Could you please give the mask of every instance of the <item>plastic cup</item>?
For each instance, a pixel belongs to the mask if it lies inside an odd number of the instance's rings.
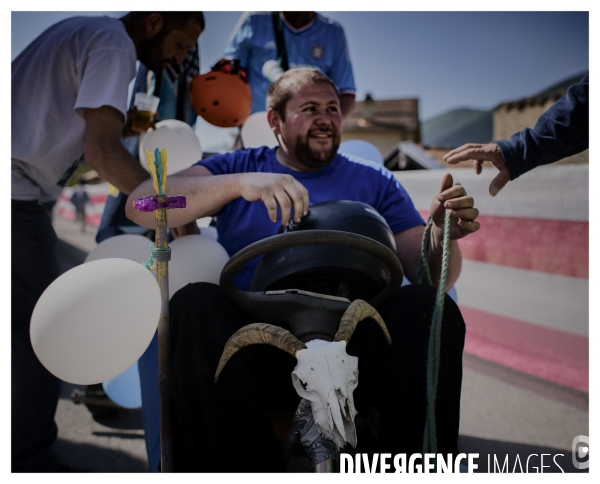
[[[156,96],[141,92],[137,92],[135,96],[134,105],[140,110],[145,111],[156,112],[160,99]]]
[[[151,127],[154,116],[157,110],[160,98],[152,95],[141,92],[135,94],[134,103],[136,110],[133,114],[132,121],[132,130],[140,132],[146,132]]]

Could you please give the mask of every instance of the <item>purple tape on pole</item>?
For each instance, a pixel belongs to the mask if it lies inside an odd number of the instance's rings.
[[[156,196],[146,196],[133,201],[133,205],[138,211],[145,212],[151,212],[157,209],[162,208],[172,209],[175,208],[186,208],[186,196],[171,196],[167,197],[167,203],[161,203],[157,201]]]

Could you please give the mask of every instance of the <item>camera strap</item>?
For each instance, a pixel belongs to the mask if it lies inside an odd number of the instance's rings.
[[[282,69],[286,72],[289,68],[289,65],[287,56],[287,52],[284,39],[283,24],[283,20],[279,12],[271,12],[272,21],[277,48],[278,61]]]

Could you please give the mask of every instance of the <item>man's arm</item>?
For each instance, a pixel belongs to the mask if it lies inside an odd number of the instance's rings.
[[[334,24],[329,25],[331,41],[333,49],[333,62],[331,66],[331,71],[327,73],[331,79],[336,85],[340,91],[340,102],[342,115],[345,119],[352,111],[355,104],[355,95],[356,89],[353,71],[344,31],[340,25]]]
[[[580,82],[569,87],[567,93],[557,101],[544,113],[540,116],[533,129],[527,128],[511,136],[510,140],[500,140],[494,141],[500,148],[504,160],[513,179],[540,165],[552,163],[585,150],[589,147],[589,86],[588,73]]]
[[[242,197],[247,201],[264,203],[272,222],[277,222],[277,207],[281,210],[282,217],[281,224],[286,225],[290,222],[291,214],[297,223],[307,212],[309,204],[307,190],[290,175],[266,173],[248,173],[212,175],[208,169],[201,165],[195,165],[174,175],[168,176],[165,192],[170,195],[184,195],[186,199],[186,208],[169,211],[168,224],[169,228],[182,226],[205,216],[211,216],[219,212],[223,206],[235,199]],[[139,185],[130,195],[126,205],[126,216],[136,223],[148,228],[155,228],[154,214],[139,212],[133,206],[133,201],[143,196],[155,195],[151,179]]]
[[[223,58],[228,59],[238,59],[241,65],[245,67],[248,65],[248,51],[247,40],[252,34],[252,12],[245,12],[239,19],[232,32],[227,45],[224,51]]]
[[[461,185],[452,186],[453,180],[451,174],[445,174],[440,190],[432,202],[430,209],[430,215],[433,219],[433,224],[428,252],[428,261],[432,283],[437,286],[440,279],[442,267],[444,222],[445,210],[451,208],[450,240],[449,247],[450,255],[447,274],[446,291],[453,287],[461,273],[462,258],[457,240],[477,231],[481,225],[475,221],[479,213],[474,206],[474,202]],[[397,248],[397,252],[407,278],[412,283],[416,283],[421,250],[421,244],[424,231],[424,226],[419,226],[394,234]]]
[[[351,113],[354,108],[355,104],[355,98],[354,94],[340,94],[340,107],[343,118],[347,117]]]
[[[417,278],[421,248],[421,243],[424,231],[424,226],[420,225],[394,234],[395,241],[397,250],[396,251],[404,272],[404,276],[412,283],[417,283]]]
[[[86,109],[84,115],[86,124],[85,137],[85,161],[87,165],[98,173],[100,177],[104,179],[126,194],[130,193],[141,183],[150,178],[149,174],[141,165],[123,146],[121,142],[121,137],[124,123],[122,113],[110,106],[104,106],[94,109]]]
[[[552,163],[585,150],[589,147],[589,77],[587,73],[580,82],[570,87],[566,94],[541,115],[533,129],[527,128],[512,135],[509,140],[497,140],[487,144],[466,144],[444,155],[444,160],[451,164],[474,159],[474,166],[477,174],[481,173],[482,161],[491,161],[500,172],[490,185],[490,193],[493,197],[511,180],[540,165]]]

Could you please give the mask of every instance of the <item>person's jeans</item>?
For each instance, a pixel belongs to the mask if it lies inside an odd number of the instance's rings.
[[[160,472],[161,451],[160,438],[160,410],[158,380],[158,342],[156,332],[149,346],[138,361],[138,367],[140,380],[142,403],[142,415],[144,430],[144,435],[149,467],[150,472]]]
[[[12,306],[11,323],[11,460],[13,472],[49,472],[59,468],[59,459],[51,448],[57,436],[57,428],[54,418],[59,396],[61,381],[46,370],[35,355],[30,340],[29,329],[32,312],[40,296],[53,280],[61,274],[57,253],[57,238],[52,226],[50,217],[44,206],[35,201],[12,201],[11,248],[11,302]]]

